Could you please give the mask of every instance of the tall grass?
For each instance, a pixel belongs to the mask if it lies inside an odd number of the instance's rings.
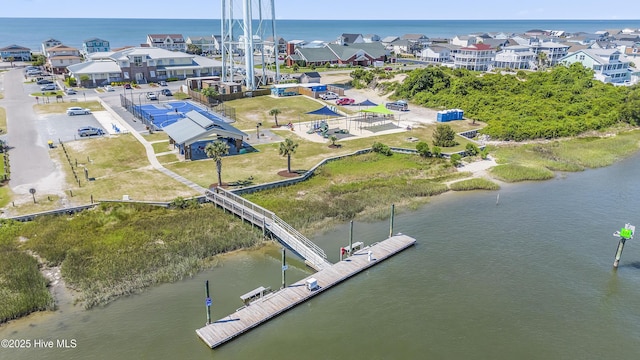
[[[19,226],[10,222],[2,223],[0,234],[0,323],[40,310],[51,309],[54,305],[53,300],[47,288],[47,281],[38,270],[38,264],[35,258],[20,250],[17,242],[12,239],[18,234],[17,230]]]
[[[452,183],[449,187],[451,190],[458,191],[483,190],[497,190],[501,187],[499,185],[487,179],[481,178],[473,178]]]
[[[144,288],[154,284],[174,281],[194,274],[206,267],[208,259],[217,254],[255,245],[261,241],[262,233],[245,225],[238,219],[208,204],[196,209],[173,210],[155,207],[136,205],[110,204],[93,211],[86,211],[69,218],[62,216],[41,217],[32,222],[16,225],[18,229],[11,240],[15,243],[17,235],[27,239],[21,246],[37,253],[50,265],[60,266],[67,285],[81,292],[81,300],[87,308],[106,303],[119,296],[137,292]]]
[[[497,178],[506,182],[514,182],[534,180],[547,180],[552,178],[555,176],[552,171],[543,167],[534,167],[510,164],[496,166],[490,169],[490,173]]]
[[[370,153],[328,163],[319,169],[314,177],[305,183],[246,195],[247,198],[273,211],[297,229],[307,233],[316,230],[327,229],[327,225],[352,219],[375,220],[388,216],[388,206],[393,203],[399,204],[398,210],[404,207],[413,207],[417,203],[425,203],[429,197],[448,191],[447,186],[433,179],[455,171],[446,161],[439,159],[427,159],[412,155],[395,154],[389,157],[374,153]]]

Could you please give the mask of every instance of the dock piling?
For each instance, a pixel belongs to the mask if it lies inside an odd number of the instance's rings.
[[[349,254],[350,256],[353,251],[353,245],[352,247],[353,241],[353,220],[351,220],[350,223],[349,241]]]
[[[635,226],[631,225],[632,224],[626,223],[624,227],[614,233],[613,235],[620,238],[615,256],[613,265],[614,269],[617,269],[619,264],[626,240],[632,239],[635,231]]]
[[[210,313],[211,301],[209,287],[209,282],[207,279],[205,283],[206,293],[206,298],[205,302],[207,310],[207,320],[206,325],[212,324],[211,323],[211,311]]]
[[[394,235],[393,234],[394,220],[395,204],[392,204],[391,207],[390,225],[389,239],[390,238]]]
[[[287,268],[286,261],[286,249],[284,246],[282,249],[282,289],[286,288],[286,272]]]

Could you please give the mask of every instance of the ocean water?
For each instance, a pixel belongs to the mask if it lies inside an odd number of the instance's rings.
[[[287,40],[315,40],[332,41],[343,33],[375,34],[383,38],[387,36],[401,36],[405,34],[423,34],[429,37],[443,37],[447,38],[478,32],[492,32],[521,33],[531,29],[556,30],[564,30],[568,32],[583,32],[592,33],[599,30],[611,29],[640,28],[640,20],[405,20],[276,20],[276,35]],[[186,37],[220,34],[220,21],[216,19],[81,19],[59,18],[0,18],[0,47],[16,44],[39,52],[42,42],[50,38],[54,38],[69,46],[80,48],[83,41],[95,37],[108,40],[113,48],[131,45],[136,46],[146,42],[146,35],[154,33],[179,33]]]

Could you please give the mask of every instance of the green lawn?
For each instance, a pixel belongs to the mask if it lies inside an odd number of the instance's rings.
[[[0,107],[0,134],[6,134],[7,132],[7,128],[6,111],[3,107]]]
[[[42,114],[65,113],[67,108],[74,106],[88,108],[92,111],[100,111],[105,109],[102,106],[98,101],[76,102],[71,103],[69,102],[55,102],[55,98],[51,99],[51,103],[47,104],[42,104],[42,103],[34,105],[34,109],[37,113]]]

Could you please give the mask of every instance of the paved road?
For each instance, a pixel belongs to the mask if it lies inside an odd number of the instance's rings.
[[[48,189],[47,181],[58,182],[61,175],[57,170],[57,165],[49,158],[47,143],[47,139],[42,139],[38,132],[37,125],[38,118],[33,109],[36,100],[29,96],[23,83],[24,79],[22,69],[15,68],[5,73],[3,82],[5,99],[0,100],[0,106],[6,108],[8,132],[6,137],[10,150],[11,177],[9,185],[16,194],[28,194],[30,188],[41,189]]]

